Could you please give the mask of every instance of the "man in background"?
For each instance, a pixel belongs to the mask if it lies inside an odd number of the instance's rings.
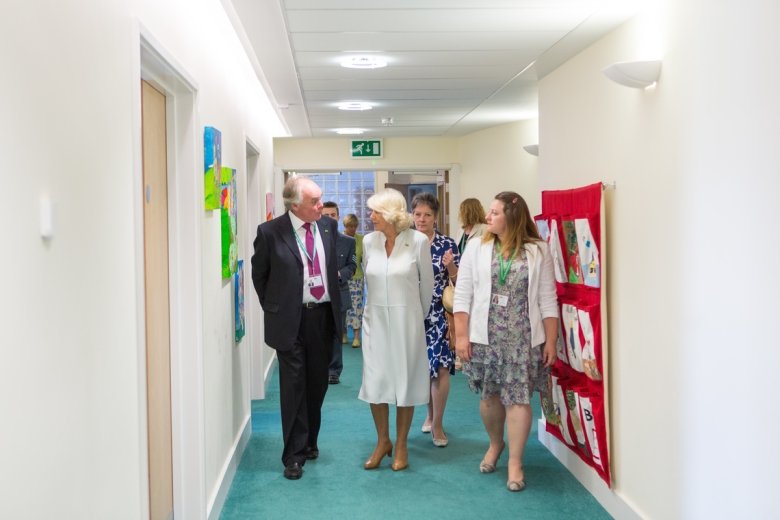
[[[350,306],[351,300],[348,283],[356,271],[355,239],[339,232],[336,240],[338,280],[341,304],[340,309],[342,327],[345,323],[347,310]],[[341,373],[343,369],[343,352],[344,334],[334,338],[331,358],[329,366],[329,384],[339,384]],[[337,223],[339,222],[339,208],[335,202],[328,201],[323,203],[321,214],[332,219]]]

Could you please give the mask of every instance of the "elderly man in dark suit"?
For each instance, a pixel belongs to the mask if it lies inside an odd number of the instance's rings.
[[[338,257],[337,266],[339,278],[339,284],[341,303],[341,316],[340,321],[343,327],[345,325],[347,309],[351,306],[351,299],[349,287],[349,281],[356,271],[356,246],[355,239],[339,232],[337,239],[337,253]],[[329,384],[339,384],[341,373],[343,369],[343,355],[342,344],[344,340],[342,335],[333,340],[333,349],[329,369]],[[335,202],[328,201],[323,204],[321,214],[339,222],[339,208]]]
[[[264,312],[265,342],[278,353],[281,414],[284,446],[282,457],[285,478],[295,480],[302,476],[305,462],[319,457],[318,438],[321,421],[321,408],[328,386],[328,369],[334,336],[341,339],[342,332],[340,292],[338,282],[336,242],[338,233],[337,223],[330,219],[320,219],[322,191],[317,184],[305,177],[293,177],[284,185],[283,196],[286,213],[258,226],[252,259],[252,280]]]

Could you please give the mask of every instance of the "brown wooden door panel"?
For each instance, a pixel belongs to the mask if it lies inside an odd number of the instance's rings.
[[[147,82],[142,81],[142,124],[144,215],[144,253],[147,395],[149,472],[150,520],[165,520],[172,518],[173,508],[172,451],[171,418],[169,291],[167,176],[166,109],[166,97]]]

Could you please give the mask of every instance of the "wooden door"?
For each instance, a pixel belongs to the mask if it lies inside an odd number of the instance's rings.
[[[142,138],[143,160],[144,216],[144,252],[146,351],[150,520],[167,520],[173,517],[172,441],[171,417],[170,350],[168,235],[166,114],[166,96],[142,80]]]
[[[444,234],[451,237],[450,231],[449,206],[449,171],[446,170],[440,173],[437,182],[437,196],[440,206],[437,223],[437,228]]]

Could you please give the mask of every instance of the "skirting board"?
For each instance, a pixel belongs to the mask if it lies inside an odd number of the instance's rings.
[[[579,457],[552,435],[546,432],[546,424],[544,419],[539,419],[537,424],[538,440],[551,452],[594,497],[611,516],[618,520],[641,520],[642,516],[635,511],[627,502],[614,491],[610,489],[594,470],[582,461]]]
[[[231,449],[231,455],[226,461],[221,472],[221,477],[214,493],[210,498],[208,506],[208,520],[218,520],[237,469],[239,463],[251,436],[251,410],[250,413],[245,419],[243,428],[237,437]]]
[[[265,393],[267,396],[268,386],[270,382],[271,375],[278,361],[275,349],[270,362],[269,361],[268,366],[264,375],[264,379]]]

